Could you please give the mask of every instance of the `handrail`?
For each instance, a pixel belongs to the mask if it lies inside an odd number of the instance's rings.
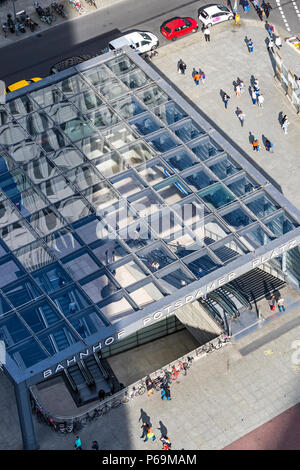
[[[176,366],[179,361],[186,362],[188,357],[194,359],[200,355],[203,352],[202,345],[181,357],[171,362],[139,380],[103,400],[98,402],[85,411],[72,416],[56,416],[43,406],[38,399],[35,392],[33,388],[35,386],[30,386],[29,389],[32,396],[37,405],[42,409],[45,414],[51,417],[54,421],[58,422],[73,422],[79,419],[86,417],[93,412],[98,408],[109,404],[117,399],[121,399],[128,395],[129,390],[134,388],[138,388],[140,383],[145,381],[148,376],[153,380],[162,370],[166,369],[171,370],[173,365]],[[210,341],[210,344],[217,340],[224,334],[222,333],[214,340]]]

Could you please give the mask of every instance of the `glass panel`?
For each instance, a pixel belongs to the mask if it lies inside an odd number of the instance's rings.
[[[43,107],[57,103],[65,98],[63,96],[62,94],[58,88],[57,89],[55,85],[51,85],[49,86],[41,89],[37,91],[32,92],[29,96],[35,100],[39,105]]]
[[[200,160],[204,161],[224,151],[223,150],[216,142],[215,142],[210,138],[209,137],[205,137],[197,142],[190,144],[189,145],[190,149],[194,152],[196,156],[200,158]]]
[[[128,127],[123,124],[114,127],[104,132],[103,133],[103,134],[109,142],[111,144],[116,148],[119,148],[123,146],[132,142],[137,139],[137,137],[134,133],[130,131]]]
[[[70,144],[69,143],[69,142],[65,136],[57,128],[53,128],[46,131],[42,133],[37,136],[37,143],[43,148],[45,152],[50,153],[48,152],[53,152]]]
[[[23,128],[15,123],[9,123],[2,127],[0,135],[0,145],[1,145],[5,146],[8,151],[8,147],[12,146],[21,142],[29,138],[27,134]]]
[[[269,197],[265,194],[262,194],[249,202],[245,202],[245,204],[256,216],[259,219],[269,215],[280,208],[280,206],[276,203]]]
[[[73,96],[68,99],[76,105],[76,107],[80,109],[81,112],[85,114],[87,112],[93,109],[95,109],[101,106],[103,102],[97,94],[92,90],[88,90],[78,95]]]
[[[84,242],[85,244],[89,244],[103,237],[103,233],[102,230],[103,226],[100,220],[96,219],[92,220],[88,219],[86,220],[81,222],[77,224],[74,224],[74,228],[76,232],[81,238]]]
[[[39,184],[39,183],[55,176],[59,174],[58,170],[48,158],[43,157],[38,160],[35,160],[27,164],[24,168],[25,171],[30,178],[34,184]]]
[[[53,203],[64,199],[69,196],[74,194],[75,192],[69,181],[63,176],[59,176],[57,177],[46,181],[40,184],[40,188],[43,193],[49,200],[49,201]]]
[[[53,208],[47,207],[32,215],[31,214],[30,220],[31,226],[38,232],[40,236],[44,236],[53,231],[57,230],[65,224],[64,220],[60,216]]]
[[[181,171],[191,167],[194,165],[199,164],[199,160],[196,157],[189,153],[184,149],[179,149],[171,155],[169,156],[164,156],[164,160],[166,160],[170,166],[175,170],[173,171]]]
[[[95,160],[93,160],[93,165],[100,171],[103,176],[108,177],[121,172],[122,171],[126,169],[125,163],[119,156],[116,152],[112,152],[111,154],[107,155]]]
[[[26,190],[31,186],[30,181],[25,175],[22,171],[17,169],[10,172],[5,173],[4,175],[0,176],[0,187],[3,192],[7,195],[7,197],[11,198],[18,195],[21,199],[20,192]]]
[[[117,193],[106,183],[100,183],[86,190],[84,193],[85,196],[88,200],[95,208],[97,210],[112,204],[118,200]]]
[[[36,333],[61,320],[61,318],[50,304],[49,302],[43,301],[32,306],[28,309],[20,311],[22,317],[32,330]]]
[[[24,191],[18,196],[12,199],[15,205],[24,217],[30,216],[30,214],[39,210],[46,206],[49,203],[34,189],[29,189]]]
[[[205,254],[205,255],[194,257],[195,258],[191,261],[183,261],[185,262],[187,266],[196,277],[200,278],[204,276],[210,272],[220,267],[210,256]]]
[[[125,97],[124,97],[113,103],[112,104],[112,105],[117,112],[119,114],[125,119],[127,119],[134,116],[144,112],[146,110],[136,99],[133,95],[129,95]]]
[[[38,269],[52,262],[54,259],[46,249],[42,245],[40,242],[35,242],[14,252],[15,255],[28,271],[32,271],[33,270]]]
[[[139,258],[151,272],[155,272],[162,268],[167,266],[174,262],[175,257],[168,253],[164,246],[160,244],[156,244],[153,248],[151,246],[146,249],[136,253]]]
[[[135,121],[130,121],[130,123],[131,127],[141,135],[146,135],[156,131],[162,127],[162,125],[156,120],[148,113],[149,114],[144,114],[143,117],[139,117],[134,120]]]
[[[93,136],[85,139],[80,142],[77,143],[77,144],[88,159],[91,160],[95,158],[97,158],[111,151],[112,149],[110,145],[105,141],[97,134]]]
[[[64,95],[69,96],[69,95],[73,95],[82,91],[88,88],[88,84],[81,78],[79,74],[76,74],[76,75],[69,77],[65,79],[60,82],[56,83],[56,87],[60,89]]]
[[[254,191],[258,186],[251,178],[246,175],[244,175],[239,178],[234,181],[234,182],[227,184],[228,188],[235,194],[240,197],[247,193]]]
[[[93,252],[99,261],[104,265],[109,265],[114,262],[119,260],[129,253],[117,240],[109,240],[105,242],[98,241],[100,242],[93,248]]]
[[[114,230],[118,231],[118,230],[128,226],[134,219],[135,217],[134,213],[128,208],[126,201],[120,201],[114,206],[109,208],[102,213],[101,211],[100,214],[104,221],[109,224]]]
[[[239,256],[245,253],[244,252],[237,244],[234,240],[232,240],[226,243],[225,243],[220,246],[216,247],[212,246],[211,248],[212,250],[224,264],[226,264],[231,261],[238,256]]]
[[[109,299],[100,303],[99,306],[101,311],[104,315],[107,320],[112,324],[122,319],[127,317],[132,311],[133,313],[133,308],[126,299],[125,297],[120,298],[116,296],[115,298],[114,296]]]
[[[151,86],[144,89],[136,93],[143,103],[149,107],[157,106],[167,102],[170,99],[168,95],[164,92],[156,85],[151,85]]]
[[[82,218],[87,217],[93,213],[93,209],[89,205],[87,201],[80,195],[75,195],[64,200],[56,203],[55,207],[68,223],[72,223]]]
[[[13,169],[16,165],[14,161],[3,151],[1,149],[0,162],[0,173],[4,173]]]
[[[33,274],[33,276],[40,288],[47,294],[60,289],[72,281],[64,270],[57,264],[55,264],[43,270]]]
[[[35,136],[54,126],[54,122],[49,118],[48,114],[44,111],[40,111],[38,112],[32,113],[20,119],[18,122],[31,136]]]
[[[254,221],[242,208],[238,207],[225,215],[222,215],[222,216],[230,227],[231,230],[236,230],[242,227],[244,227],[248,225],[252,222]]]
[[[81,247],[79,243],[72,234],[70,229],[66,228],[59,231],[54,234],[51,234],[46,237],[45,240],[48,246],[55,255],[56,257],[61,258],[74,251],[75,251]]]
[[[225,227],[221,226],[220,222],[215,219],[214,219],[207,221],[206,219],[205,222],[204,229],[202,233],[197,233],[200,239],[203,239],[206,245],[210,245],[210,244],[215,242],[221,240],[229,234],[225,230]]]
[[[25,274],[25,271],[21,268],[11,259],[8,260],[0,262],[0,286],[1,288],[12,282],[16,280]]]
[[[211,209],[216,209],[232,202],[236,199],[228,190],[229,189],[225,188],[220,182],[212,187],[205,189],[202,191],[198,192],[199,197],[205,202],[206,202]]]
[[[76,185],[79,190],[83,190],[93,185],[98,183],[101,179],[100,175],[97,172],[92,165],[88,164],[83,165],[78,167],[74,169],[69,171],[66,175],[72,183]]]
[[[187,142],[194,139],[202,134],[204,134],[204,130],[199,127],[194,121],[190,119],[190,120],[186,121],[179,126],[172,129],[175,134],[179,138],[184,142]]]
[[[82,288],[92,301],[92,302],[96,303],[115,293],[118,289],[114,283],[103,273],[94,279],[82,284]]]
[[[145,85],[151,81],[149,77],[147,77],[145,73],[141,70],[137,69],[127,74],[122,74],[124,75],[119,76],[120,80],[129,88],[132,89],[136,89]]]
[[[42,295],[42,294],[33,282],[28,278],[26,278],[21,281],[15,282],[4,288],[3,287],[3,291],[7,297],[14,306],[14,307],[18,307],[37,298]]]
[[[109,127],[119,122],[119,118],[115,112],[107,106],[104,106],[100,108],[87,114],[88,119],[90,120],[95,127],[99,129],[100,128],[101,130],[107,127]]]
[[[278,237],[279,237],[292,230],[296,228],[297,226],[295,222],[289,217],[283,213],[281,213],[273,218],[271,221],[265,223],[266,226]]]
[[[179,269],[175,269],[171,273],[164,275],[160,277],[159,281],[166,291],[171,294],[172,293],[185,286],[191,283],[194,279],[184,271],[183,270],[182,268],[177,268]]]
[[[215,173],[218,178],[223,179],[227,178],[227,177],[236,173],[241,170],[241,167],[228,156],[226,154],[225,156],[221,158],[216,162],[211,165],[210,166],[211,171]]]
[[[8,200],[4,200],[6,201],[0,202],[0,227],[2,227],[10,223],[14,222],[20,218],[20,215],[16,209],[16,207]]]
[[[142,165],[137,169],[142,177],[146,181],[148,185],[152,186],[165,179],[170,176],[171,176],[172,172],[168,169],[166,167],[161,161],[156,159],[152,162],[147,163]]]
[[[0,316],[4,315],[6,313],[13,308],[7,303],[7,302],[1,294],[0,297]]]
[[[25,115],[35,110],[37,107],[33,101],[31,101],[27,95],[24,95],[20,97],[6,103],[6,107],[11,114],[16,118],[20,116]]]
[[[0,236],[6,244],[12,251],[31,242],[36,238],[34,234],[30,231],[28,226],[25,222],[20,220],[12,224],[0,229]]]
[[[132,167],[142,163],[152,158],[154,155],[144,143],[136,143],[131,145],[120,150],[120,154],[121,154],[125,162],[128,167]]]
[[[249,243],[250,245],[250,249],[256,248],[258,246],[263,246],[270,242],[273,238],[268,234],[266,232],[261,226],[257,226],[256,228],[250,229],[244,234],[240,236],[240,240],[249,247]],[[249,242],[250,239],[250,244]]]
[[[174,204],[191,193],[187,185],[184,184],[177,176],[173,176],[167,180],[153,187],[169,206],[170,205]]]
[[[179,145],[179,143],[178,143],[170,132],[166,130],[151,138],[148,138],[147,141],[157,152],[163,153]]]
[[[132,260],[118,267],[108,267],[117,281],[122,287],[126,287],[142,279],[146,278],[146,274],[143,271],[135,261]]]
[[[90,305],[90,303],[87,298],[75,287],[64,289],[61,293],[53,294],[52,299],[55,303],[59,310],[67,317],[76,313]]]
[[[186,117],[187,117],[187,115],[178,105],[173,102],[167,102],[153,109],[153,111],[157,117],[159,117],[166,125],[170,125]]]
[[[77,151],[74,147],[68,147],[64,149],[55,153],[56,154],[48,155],[48,156],[62,172],[69,169],[73,168],[82,163],[83,163],[83,157],[81,153]]]
[[[113,78],[110,71],[103,65],[99,65],[91,69],[83,72],[83,74],[86,80],[90,83],[96,87],[104,84]]]
[[[63,262],[65,268],[75,281],[83,278],[92,273],[100,269],[100,266],[96,264],[96,263],[91,257],[88,253],[83,253],[79,254],[74,254],[71,259],[68,259]]]
[[[193,191],[197,191],[210,185],[214,184],[216,181],[207,171],[200,169],[199,170],[195,170],[194,173],[193,173],[188,176],[183,176],[184,180],[188,183],[190,187]]]
[[[38,337],[41,342],[51,355],[52,355],[59,351],[62,351],[67,348],[72,344],[78,341],[73,334],[70,329],[66,326],[61,326],[53,330],[53,329],[48,333],[44,333],[39,335]]]
[[[106,66],[116,75],[118,76],[123,73],[126,72],[133,70],[137,67],[136,66],[133,61],[125,55],[120,56],[122,57],[118,57],[106,62]]]
[[[19,367],[24,368],[22,367],[28,368],[35,364],[36,364],[43,360],[47,358],[47,354],[42,349],[35,339],[32,338],[24,344],[20,346],[10,353],[15,361]]]
[[[71,317],[70,322],[83,339],[94,334],[98,331],[102,330],[105,326],[105,325],[99,314],[96,310],[90,310],[83,314],[78,315],[77,314],[75,318]]]
[[[105,83],[105,84],[98,87],[97,86],[97,91],[98,91],[109,101],[114,99],[128,92],[128,88],[121,83],[120,82],[117,78],[113,78],[110,82]]]
[[[117,181],[113,183],[113,187],[118,190],[120,194],[124,197],[128,197],[129,195],[134,194],[137,192],[139,192],[145,188],[142,184],[134,174],[127,174]]]
[[[5,342],[6,347],[9,347],[29,337],[30,333],[25,326],[18,317],[14,314],[7,316],[2,320],[0,320],[0,339]]]
[[[26,163],[36,158],[40,158],[43,154],[41,147],[31,140],[27,139],[9,148],[9,152],[13,159],[18,163]]]
[[[137,304],[140,309],[154,302],[163,298],[163,295],[155,285],[153,282],[145,284],[143,287],[137,289],[134,291],[130,293],[130,296],[135,303]]]

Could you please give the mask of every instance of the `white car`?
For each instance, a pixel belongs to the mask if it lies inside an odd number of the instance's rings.
[[[233,13],[226,7],[222,5],[212,4],[201,8],[198,11],[199,19],[203,24],[205,26],[209,27],[215,24],[228,20],[232,20],[234,17]]]
[[[118,49],[124,46],[129,46],[134,49],[137,53],[142,54],[148,52],[157,48],[159,43],[158,38],[153,34],[149,32],[133,32],[120,37],[113,40],[109,42],[108,46],[110,50]]]

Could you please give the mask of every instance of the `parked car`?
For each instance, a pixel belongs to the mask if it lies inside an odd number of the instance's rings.
[[[6,94],[13,91],[17,90],[36,82],[42,80],[42,78],[38,77],[34,77],[34,78],[23,80],[20,81],[10,85],[6,88],[5,93]]]
[[[172,40],[176,40],[176,39],[185,35],[191,32],[196,32],[198,29],[198,24],[196,20],[192,18],[188,17],[176,17],[166,21],[161,25],[160,30],[162,35],[166,37],[166,39]]]
[[[126,45],[134,49],[137,53],[142,54],[148,52],[157,48],[159,44],[159,40],[155,35],[150,32],[133,32],[128,34],[124,35],[109,42],[108,47],[111,51],[112,50],[118,49]]]
[[[206,6],[199,8],[198,13],[199,19],[203,24],[205,26],[209,27],[215,24],[228,20],[232,20],[234,17],[233,13],[225,6],[215,4],[211,4]]]

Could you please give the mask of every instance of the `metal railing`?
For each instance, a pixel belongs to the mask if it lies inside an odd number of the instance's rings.
[[[300,90],[299,83],[296,79],[294,73],[286,68],[281,57],[277,51],[275,51],[275,60],[276,64],[275,71],[275,78],[277,79],[286,95],[291,102],[296,111],[298,115],[300,112]]]
[[[128,386],[113,395],[106,398],[104,400],[98,401],[89,408],[79,413],[69,416],[58,416],[54,414],[45,407],[38,398],[36,390],[35,391],[36,385],[29,388],[32,397],[37,407],[42,410],[43,414],[54,420],[57,423],[72,423],[79,420],[80,421],[91,416],[97,409],[107,407],[114,408],[120,404],[128,397],[132,396],[132,390],[138,390],[141,384],[145,384],[146,377],[150,377],[153,381],[164,369],[169,371],[180,362],[187,362],[189,358],[193,360],[196,358],[206,354],[202,347],[207,346],[206,345],[202,345],[181,357],[167,364],[159,369]],[[218,342],[220,338],[224,336],[223,333],[207,343],[213,345]]]

